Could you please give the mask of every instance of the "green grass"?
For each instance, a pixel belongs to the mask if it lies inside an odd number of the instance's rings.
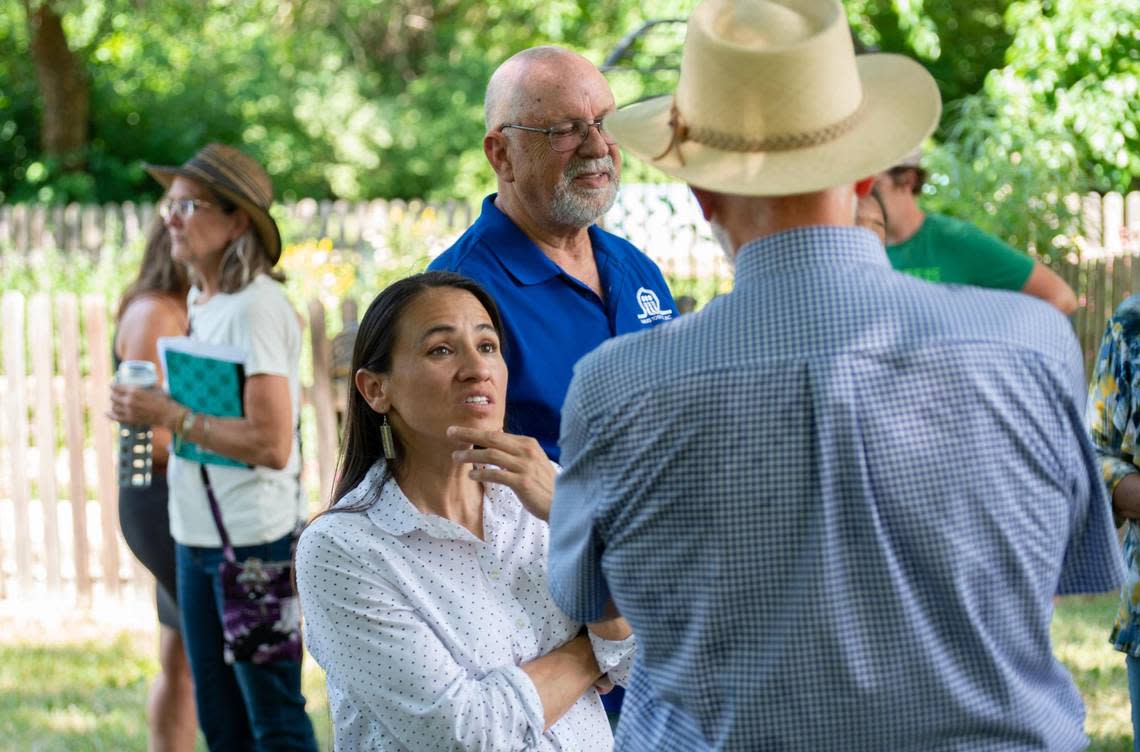
[[[138,633],[121,631],[100,640],[69,642],[61,635],[51,635],[51,644],[44,644],[21,632],[14,641],[0,634],[0,750],[27,752],[68,752],[142,750],[147,746],[144,707],[148,679],[157,672],[154,640]],[[1085,699],[1088,715],[1086,726],[1094,752],[1131,752],[1131,733],[1128,691],[1123,657],[1107,644],[1107,634],[1118,602],[1115,596],[1064,598],[1058,605],[1052,632],[1057,655],[1071,671]],[[322,750],[331,749],[331,732],[321,671],[311,659],[305,658],[304,689]]]
[[[1107,638],[1119,601],[1116,595],[1091,597],[1071,597],[1062,599],[1056,610],[1052,631],[1056,654],[1071,672],[1084,699],[1086,707],[1086,731],[1091,740],[1089,749],[1098,752],[1132,752],[1131,718],[1124,655],[1111,648]]]
[[[41,645],[25,642],[0,644],[0,750],[27,752],[120,752],[146,749],[147,731],[144,707],[149,679],[158,671],[154,642],[123,631],[105,642]],[[331,732],[322,673],[313,660],[306,655],[303,685],[308,707],[322,750],[331,750]],[[205,752],[206,746],[199,735],[198,749]]]

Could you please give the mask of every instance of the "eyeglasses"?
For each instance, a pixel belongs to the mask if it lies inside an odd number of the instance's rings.
[[[188,198],[179,199],[165,198],[158,203],[158,212],[162,219],[168,222],[176,215],[184,220],[189,220],[199,208],[214,208],[214,204],[203,200]]]
[[[566,152],[576,150],[588,139],[590,127],[596,128],[599,134],[607,145],[613,145],[615,141],[612,135],[604,129],[603,118],[592,121],[575,120],[557,124],[547,128],[540,128],[516,124],[506,124],[499,127],[500,132],[509,128],[513,128],[525,131],[546,134],[549,140],[551,149],[556,152]]]

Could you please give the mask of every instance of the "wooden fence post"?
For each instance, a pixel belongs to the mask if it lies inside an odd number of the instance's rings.
[[[325,311],[320,301],[313,299],[308,306],[313,366],[312,401],[316,418],[318,463],[320,478],[320,498],[326,498],[332,493],[332,483],[336,458],[337,434],[335,414],[333,404],[331,380],[331,346],[326,333]]]
[[[117,470],[114,462],[113,441],[113,428],[106,414],[105,406],[109,398],[110,344],[107,332],[106,306],[101,296],[90,295],[83,298],[84,306],[90,375],[86,394],[96,461],[97,496],[101,517],[102,544],[101,559],[105,587],[112,596],[119,596],[121,592],[117,483]]]
[[[59,315],[60,349],[61,370],[64,378],[64,395],[63,408],[69,465],[69,493],[72,515],[73,556],[77,599],[81,607],[89,607],[92,603],[92,585],[86,511],[87,501],[84,455],[85,444],[83,383],[80,368],[80,327],[77,298],[68,292],[56,298]]]
[[[1120,193],[1112,192],[1104,195],[1102,199],[1102,244],[1108,254],[1117,256],[1122,250],[1122,237],[1121,230],[1125,227],[1124,218],[1124,198]]]
[[[32,342],[38,344],[32,348],[33,372],[35,383],[35,442],[39,458],[39,494],[43,523],[46,582],[49,590],[59,592],[61,588],[60,545],[57,482],[55,469],[56,441],[53,377],[54,343],[51,304],[48,294],[40,292],[31,298],[29,309],[29,332]]]
[[[1113,288],[1112,298],[1108,313],[1111,317],[1117,308],[1131,293],[1133,257],[1129,255],[1118,255],[1113,258],[1113,274],[1112,278]]]
[[[26,466],[28,447],[25,341],[25,299],[21,293],[10,291],[3,295],[3,355],[7,386],[8,447],[10,460],[11,493],[14,513],[13,547],[15,554],[16,578],[23,594],[31,594],[33,582],[33,563],[31,545],[29,510],[30,489]]]
[[[1132,253],[1140,252],[1140,191],[1132,191],[1125,198],[1125,226],[1126,240]],[[1140,288],[1136,288],[1139,293]]]

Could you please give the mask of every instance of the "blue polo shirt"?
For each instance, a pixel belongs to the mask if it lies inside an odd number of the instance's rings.
[[[537,438],[549,457],[557,462],[561,409],[576,362],[604,341],[618,335],[646,329],[677,317],[676,307],[668,287],[656,263],[630,243],[593,225],[588,230],[605,299],[599,298],[587,285],[569,275],[545,255],[494,203],[494,193],[484,200],[480,217],[450,248],[433,260],[428,269],[457,272],[478,282],[495,300],[503,320],[506,363],[509,369],[507,431]]]

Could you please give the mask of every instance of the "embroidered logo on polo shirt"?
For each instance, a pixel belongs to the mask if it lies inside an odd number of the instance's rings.
[[[671,320],[673,313],[670,309],[662,310],[660,300],[657,294],[649,289],[642,287],[637,290],[637,300],[642,312],[638,316],[638,320],[645,325],[653,322]]]

